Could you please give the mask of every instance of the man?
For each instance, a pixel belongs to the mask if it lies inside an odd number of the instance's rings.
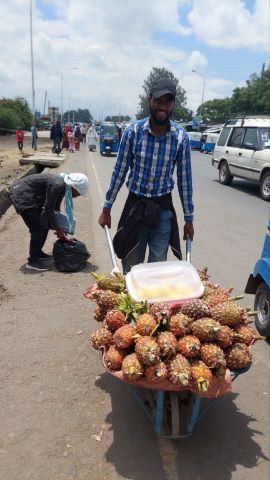
[[[16,138],[18,146],[19,151],[22,152],[23,152],[24,133],[24,131],[20,128],[19,127],[16,131]]]
[[[57,120],[56,124],[53,125],[51,129],[50,137],[53,141],[53,152],[58,154],[59,155],[61,151],[61,143],[63,138],[63,134],[61,124],[59,120]]]
[[[147,244],[149,248],[148,262],[162,261],[166,260],[169,245],[171,245],[173,252],[178,258],[182,258],[181,253],[176,215],[172,202],[171,193],[174,187],[173,173],[176,166],[177,172],[177,183],[185,220],[184,229],[184,240],[188,237],[192,240],[194,234],[193,223],[192,181],[189,138],[184,129],[176,123],[170,120],[174,107],[176,92],[176,87],[170,79],[166,78],[155,81],[151,87],[149,101],[150,117],[138,121],[127,127],[123,134],[117,159],[112,175],[103,210],[99,218],[99,225],[111,227],[111,208],[128,172],[127,186],[129,194],[120,219],[117,233],[114,239],[114,246],[117,254],[122,260],[124,273],[128,272],[132,266],[144,261]]]
[[[68,223],[71,225],[73,221],[73,199],[81,195],[86,195],[88,188],[88,179],[85,175],[80,173],[62,174],[56,175],[44,173],[40,174],[35,174],[24,177],[16,181],[10,186],[8,191],[10,199],[17,212],[22,218],[29,230],[31,236],[28,262],[26,266],[27,269],[39,271],[45,271],[50,269],[42,261],[53,257],[41,251],[44,245],[48,234],[49,228],[55,230],[57,237],[63,240],[67,240],[65,232],[60,226],[57,214],[60,210],[60,204],[65,196],[65,206]]]

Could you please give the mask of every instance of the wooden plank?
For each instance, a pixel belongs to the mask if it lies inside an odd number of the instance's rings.
[[[19,160],[20,165],[25,165],[29,164],[36,165],[41,165],[45,167],[49,167],[52,168],[60,166],[63,162],[63,160],[61,159],[51,159],[53,160],[47,159],[28,158],[24,158]]]

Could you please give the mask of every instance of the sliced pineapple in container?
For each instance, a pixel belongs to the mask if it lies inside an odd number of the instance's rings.
[[[151,303],[158,302],[172,302],[202,297],[204,289],[202,282],[196,269],[190,262],[184,261],[168,261],[164,262],[160,262],[141,264],[134,266],[126,276],[127,287],[129,294],[135,302],[146,300]]]

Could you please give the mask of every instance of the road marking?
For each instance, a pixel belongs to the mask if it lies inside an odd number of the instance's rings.
[[[95,179],[98,192],[100,201],[101,203],[103,200],[104,194],[102,190],[101,184],[99,180],[98,173],[95,165],[93,161],[91,164],[91,165]]]

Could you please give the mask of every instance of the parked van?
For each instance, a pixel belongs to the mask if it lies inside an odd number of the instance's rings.
[[[222,185],[230,185],[234,177],[236,177],[257,182],[260,186],[261,197],[266,201],[270,201],[270,116],[257,115],[259,116],[246,116],[239,118],[230,119],[224,124],[214,149],[214,156],[211,164],[219,170],[219,180]]]

